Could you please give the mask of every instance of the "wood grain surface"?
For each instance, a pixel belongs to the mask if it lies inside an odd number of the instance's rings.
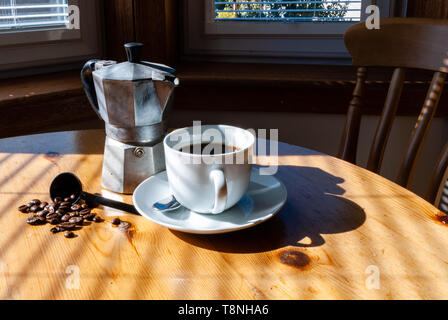
[[[409,191],[373,173],[332,157],[295,146],[280,144],[279,170],[277,176],[287,185],[288,202],[280,213],[270,221],[249,230],[223,235],[205,236],[191,235],[170,231],[141,217],[98,207],[97,211],[107,222],[84,227],[75,239],[66,239],[60,234],[50,234],[50,226],[33,227],[26,224],[26,215],[17,212],[17,207],[35,198],[48,199],[49,184],[58,173],[69,171],[78,174],[88,192],[99,192],[116,199],[122,197],[100,189],[104,132],[98,131],[64,132],[0,140],[0,299],[444,299],[448,297],[448,226],[438,221],[439,210]],[[128,233],[113,227],[110,222],[116,216],[134,225]],[[262,157],[257,160],[265,165],[275,160],[269,157]],[[131,202],[130,197],[123,197],[124,201]]]

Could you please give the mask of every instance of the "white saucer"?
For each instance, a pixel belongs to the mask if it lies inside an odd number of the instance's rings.
[[[172,195],[169,185],[166,172],[163,172],[151,177],[138,186],[134,193],[133,198],[134,205],[140,214],[153,222],[171,229],[188,233],[201,234],[215,234],[232,232],[252,227],[268,220],[274,216],[281,210],[285,203],[287,198],[287,192],[284,184],[272,176],[261,176],[258,169],[253,169],[251,180],[248,191],[243,198],[237,205],[221,214],[217,215],[206,215],[197,213],[183,207],[175,211],[162,213],[153,210],[152,205],[161,199],[164,199]]]

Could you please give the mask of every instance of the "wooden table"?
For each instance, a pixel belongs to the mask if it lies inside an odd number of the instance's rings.
[[[286,185],[289,198],[285,207],[274,219],[252,229],[231,234],[211,236],[199,236],[170,231],[143,218],[107,209],[96,209],[107,221],[83,228],[75,239],[66,239],[60,234],[50,234],[50,226],[33,227],[26,224],[26,216],[17,212],[16,207],[35,198],[48,199],[48,186],[57,173],[68,171],[76,173],[90,192],[101,192],[100,183],[104,135],[103,131],[81,131],[31,136],[0,140],[0,298],[5,299],[417,299],[448,298],[448,227],[436,218],[441,214],[437,209],[414,194],[375,174],[335,158],[299,147],[280,144],[280,167],[277,175]],[[133,233],[124,233],[110,224],[111,219],[117,216],[133,224]],[[122,197],[103,190],[103,194],[118,198]],[[263,164],[273,159],[258,159]],[[129,204],[132,198],[123,197]]]

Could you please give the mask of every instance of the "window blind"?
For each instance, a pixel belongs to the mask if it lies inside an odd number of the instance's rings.
[[[215,8],[215,20],[228,20],[233,21],[237,20],[258,21],[283,21],[288,22],[303,21],[314,22],[331,21],[336,22],[357,21],[361,21],[361,15],[362,1],[358,0],[340,0],[324,1],[306,0],[294,1],[272,0],[252,0],[254,1],[246,0],[242,1],[236,0],[214,0]]]
[[[0,0],[0,30],[29,29],[48,27],[67,27],[69,22],[68,4],[68,0]]]

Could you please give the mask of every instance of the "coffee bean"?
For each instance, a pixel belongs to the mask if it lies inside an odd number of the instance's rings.
[[[60,210],[69,211],[71,206],[61,205],[57,208]]]
[[[65,210],[60,208],[54,212],[57,214],[62,214],[63,215],[67,213],[67,210]]]
[[[42,225],[46,224],[46,219],[42,217],[34,216],[32,216],[27,219],[27,223],[34,226]]]
[[[28,213],[28,209],[29,209],[27,205],[23,205],[19,207],[18,210],[19,212],[24,213]]]
[[[49,213],[55,213],[56,211],[56,209],[54,205],[48,205],[46,209],[47,209]]]
[[[71,207],[72,212],[73,211],[79,211],[81,210],[81,206],[77,204],[73,205]]]
[[[62,223],[58,226],[64,230],[64,231],[68,231],[73,230],[76,228],[76,224],[74,223],[68,222],[64,222]]]
[[[30,204],[34,206],[35,205],[39,206],[41,203],[42,202],[38,199],[33,199],[35,200],[30,201]]]
[[[64,200],[60,197],[56,197],[53,201],[55,202],[53,203],[59,203],[63,201]]]
[[[48,213],[49,212],[43,210],[38,212],[37,211],[36,216],[41,217],[47,218],[46,217],[46,216]]]
[[[95,223],[99,223],[103,222],[103,219],[99,216],[94,215],[96,216],[93,218],[93,220]]]
[[[64,202],[70,202],[71,200],[71,198],[70,197],[66,197],[65,199],[64,197]]]
[[[32,216],[27,219],[27,223],[31,225],[35,225],[38,220],[36,216]]]
[[[70,220],[71,218],[71,216],[67,214],[63,216],[62,215],[61,220],[62,222],[66,222]]]
[[[30,207],[30,211],[34,213],[38,211],[39,209],[40,208],[36,205],[32,205],[34,206]]]
[[[81,205],[82,210],[83,209],[88,209],[88,205],[84,203]]]
[[[89,213],[91,214],[85,215],[83,216],[85,220],[86,219],[88,221],[94,221],[94,220],[96,216],[96,214]]]
[[[52,232],[54,234],[64,231],[64,230],[59,227],[55,227],[51,229],[50,232]]]
[[[91,212],[91,210],[89,209],[84,209],[78,213],[80,213],[80,215],[84,216],[90,214]]]
[[[114,225],[118,226],[121,222],[122,221],[118,218],[114,218],[111,223]]]
[[[68,221],[71,223],[73,223],[79,226],[82,226],[84,222],[84,219],[81,217],[73,217]]]
[[[75,236],[75,234],[73,232],[69,231],[68,231],[64,233],[64,237],[67,238],[74,238]]]
[[[76,195],[74,194],[73,193],[70,197],[71,200],[75,200],[76,199]]]
[[[55,213],[49,213],[46,215],[46,219],[49,220],[60,217]]]
[[[68,213],[70,216],[71,217],[79,217],[80,215],[80,213],[76,211]]]
[[[65,206],[61,205],[58,207],[58,210],[66,211],[64,212],[70,211],[70,207],[72,206]]]
[[[47,202],[43,202],[39,205],[40,209],[45,209],[48,205],[48,203]]]
[[[71,202],[65,201],[61,203],[61,206],[64,206],[69,207],[73,204],[69,203]]]
[[[50,220],[50,224],[53,225],[57,225],[61,222],[60,221],[58,218],[54,218]]]

